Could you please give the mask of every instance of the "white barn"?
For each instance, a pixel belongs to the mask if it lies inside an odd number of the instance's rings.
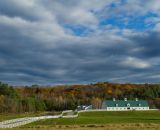
[[[102,104],[102,109],[107,109],[107,111],[123,111],[127,110],[125,111],[130,110],[149,110],[149,106],[147,101],[145,100],[138,100],[136,97],[136,100],[127,100],[127,98],[123,99],[125,100],[116,100],[116,99],[104,101]]]

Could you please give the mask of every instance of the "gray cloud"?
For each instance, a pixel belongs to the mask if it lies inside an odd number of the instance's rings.
[[[60,0],[50,1],[52,0],[43,1],[45,0],[1,0],[0,5],[0,80],[12,84],[62,84],[83,83],[87,83],[101,81],[124,82],[158,82],[159,74],[158,72],[160,63],[159,54],[160,49],[159,44],[160,39],[159,34],[159,30],[155,29],[144,32],[139,32],[127,29],[123,29],[107,26],[102,29],[98,27],[99,19],[98,12],[103,12],[105,8],[110,8],[109,5],[115,1],[111,0],[103,0],[100,2],[96,0],[92,1],[88,0],[77,1],[73,0],[66,1]],[[64,28],[63,24],[67,24],[76,26],[81,25],[95,30],[84,36],[74,35],[71,30]],[[145,7],[147,11],[152,8],[157,13],[160,9],[156,6],[151,7],[146,5]],[[138,12],[140,7],[139,3],[135,2]],[[127,4],[125,10],[127,10],[130,3]],[[117,8],[117,11],[124,9]]]

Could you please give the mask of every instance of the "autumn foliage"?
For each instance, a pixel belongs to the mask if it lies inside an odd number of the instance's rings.
[[[74,85],[66,86],[68,85],[58,86],[49,86],[47,87],[35,85],[29,86],[19,86],[13,87],[6,84],[0,82],[0,112],[3,113],[8,112],[21,113],[25,112],[48,111],[60,111],[70,109],[76,109],[77,105],[86,104],[92,104],[94,108],[100,108],[101,104],[102,104],[103,100],[106,100],[114,98],[121,99],[127,98],[130,99],[134,99],[136,98],[148,100],[150,104],[150,107],[155,108],[160,108],[160,84],[124,84],[114,83],[102,82],[94,84],[84,85]]]

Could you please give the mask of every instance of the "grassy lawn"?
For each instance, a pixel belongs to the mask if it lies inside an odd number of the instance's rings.
[[[127,124],[129,123],[125,124],[116,124],[94,125],[63,125],[53,126],[55,127],[51,126],[38,126],[30,127],[16,128],[11,129],[13,130],[159,130],[160,126],[160,124],[156,124],[148,123],[150,124],[138,123]],[[3,129],[6,130],[11,130],[9,129]]]
[[[159,130],[160,128],[160,111],[126,111],[122,112],[90,112],[80,113],[78,118],[66,119],[61,118],[57,119],[51,119],[43,120],[26,125],[19,128],[14,128],[11,130]],[[10,129],[6,129],[4,130],[8,130]]]
[[[128,123],[151,123],[160,124],[160,111],[130,111],[124,112],[125,111],[121,112],[90,112],[80,113],[78,118],[73,118],[67,119],[63,118],[55,119],[42,120],[28,125],[29,126],[39,126],[37,125],[46,126],[63,125],[74,125],[91,124],[111,124]]]

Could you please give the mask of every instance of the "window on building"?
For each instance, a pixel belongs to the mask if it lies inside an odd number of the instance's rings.
[[[127,107],[130,107],[130,104],[128,102]]]

